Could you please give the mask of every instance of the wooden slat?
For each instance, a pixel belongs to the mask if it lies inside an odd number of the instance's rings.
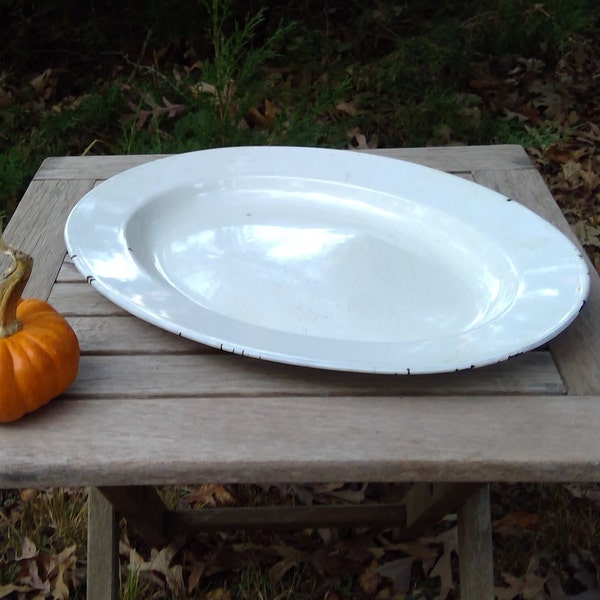
[[[113,316],[118,315],[122,316],[128,313],[96,291],[92,286],[80,281],[75,283],[56,283],[53,287],[48,300],[56,310],[65,316]]]
[[[532,164],[521,146],[515,145],[494,145],[486,146],[377,149],[364,152],[406,160],[450,172],[468,172],[475,169],[525,169],[532,168]],[[45,160],[33,178],[37,180],[70,179],[106,179],[128,169],[169,155],[127,155],[120,156],[51,157]]]
[[[458,513],[458,550],[459,560],[460,594],[461,600],[494,600],[494,571],[490,497],[489,485],[485,485],[477,493],[468,498]]]
[[[109,355],[132,354],[150,355],[155,354],[221,354],[220,350],[179,336],[147,323],[133,316],[92,316],[74,317],[66,316],[67,320],[77,334],[82,354],[99,354]],[[526,355],[515,357],[508,362],[499,364],[494,367],[497,372],[493,377],[503,377],[506,385],[515,392],[520,384],[523,390],[535,389],[537,393],[547,393],[558,394],[566,392],[550,354],[542,349]],[[482,373],[478,370],[461,373],[460,377],[466,376],[474,382],[484,377],[490,377],[491,368]],[[298,367],[279,367],[288,370],[291,376],[299,371]]]
[[[105,317],[90,317],[66,317],[78,337],[82,354],[131,354],[138,353],[149,354],[216,353],[218,350],[173,334],[131,316]]]
[[[532,163],[523,148],[517,145],[493,145],[489,146],[436,147],[428,148],[403,148],[364,150],[364,152],[400,159],[420,164],[444,171],[455,173],[470,172],[474,170],[533,169]]]
[[[93,187],[93,181],[80,180],[78,181],[55,181],[51,182],[35,181],[31,183],[6,228],[4,236],[6,243],[13,245],[34,257],[34,269],[23,296],[47,299],[52,285],[62,264],[66,250],[63,238],[63,227],[69,212],[79,199]],[[0,268],[5,268],[8,259],[2,258]]]
[[[167,544],[168,540],[165,528],[167,509],[154,487],[148,486],[105,486],[97,489],[110,503],[120,516],[125,518],[128,522],[144,539],[151,546],[161,548]]]
[[[432,526],[439,521],[446,515],[457,511],[467,499],[471,496],[482,486],[478,483],[455,483],[443,482],[439,483],[415,483],[401,502],[406,508],[406,523],[402,535],[407,539],[414,539],[422,535]]]
[[[79,272],[73,264],[69,256],[65,254],[65,258],[56,279],[57,282],[66,283],[85,283],[85,279]]]
[[[85,398],[122,396],[141,397],[162,397],[172,395],[208,396],[215,395],[265,396],[286,395],[324,395],[328,396],[355,395],[391,396],[401,394],[534,394],[564,394],[564,386],[549,356],[543,352],[531,352],[499,364],[467,371],[429,376],[379,375],[330,371],[291,366],[223,353],[190,355],[121,355],[111,356],[85,355],[81,357],[79,373],[75,382],[65,394],[69,397]],[[86,343],[84,338],[81,342],[85,350]]]
[[[149,154],[147,155],[125,155],[91,156],[51,157],[45,159],[34,176],[34,180],[62,180],[91,179],[104,180],[130,168],[169,156],[157,154]]]
[[[88,505],[87,559],[86,600],[117,600],[119,595],[119,556],[118,552],[119,534],[119,521],[114,509],[105,497],[100,494],[96,488],[91,488],[89,492]]]
[[[137,400],[122,397],[103,401],[55,401],[33,414],[2,429],[0,449],[0,488],[77,485],[155,485],[205,481],[236,482],[419,481],[600,481],[600,397],[533,396],[349,398],[315,397],[307,398],[172,398]]]
[[[177,511],[171,511],[166,514],[166,529],[170,536],[175,536],[186,532],[236,530],[287,528],[294,529],[309,527],[403,527],[405,520],[404,506],[397,504],[366,504],[361,505],[283,506],[255,507],[240,507]]]
[[[586,259],[591,277],[591,287],[589,296],[585,306],[572,325],[549,345],[568,389],[571,394],[600,394],[600,278],[587,257],[553,198],[536,171],[490,172],[476,173],[476,181],[491,188],[498,190],[520,202],[553,224],[578,246]]]

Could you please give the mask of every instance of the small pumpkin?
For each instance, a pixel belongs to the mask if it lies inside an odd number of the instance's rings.
[[[33,267],[33,258],[11,246],[5,244],[0,233],[0,251],[12,259],[12,263],[0,276],[0,422],[14,421],[44,405],[64,391],[74,380],[77,374],[80,352],[76,335],[65,319],[46,302],[34,299],[22,299],[22,294]]]

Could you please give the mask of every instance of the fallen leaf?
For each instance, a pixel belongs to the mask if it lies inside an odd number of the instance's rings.
[[[582,165],[574,160],[569,160],[562,165],[562,171],[563,175],[567,181],[573,180],[573,178],[577,176],[582,170]]]
[[[357,582],[359,587],[364,594],[373,594],[377,589],[381,581],[381,577],[378,564],[376,562],[372,562],[359,576]]]
[[[337,104],[335,108],[339,111],[343,112],[351,116],[355,116],[358,112],[356,107],[354,103],[350,102],[345,102],[345,101]]]
[[[53,586],[52,597],[55,600],[66,600],[70,597],[70,592],[68,584],[72,579],[72,572],[76,564],[76,544],[68,547],[53,559],[59,571],[56,576],[52,581],[52,588]]]
[[[298,564],[298,560],[292,557],[282,559],[269,568],[268,574],[269,576],[269,580],[273,583],[279,583],[283,578],[287,572],[288,572]]]
[[[538,522],[538,515],[534,513],[530,513],[525,511],[513,511],[497,521],[493,525],[493,530],[497,533],[505,533],[526,529],[534,525]]]
[[[21,501],[26,502],[26,503],[36,499],[39,494],[38,490],[33,488],[27,488],[20,490],[19,494]]]
[[[440,591],[435,600],[445,600],[451,590],[455,589],[455,584],[452,572],[452,556],[458,552],[458,538],[457,527],[455,526],[432,540],[434,543],[443,543],[443,550],[440,557],[429,574],[429,577],[440,577]]]
[[[47,68],[44,72],[30,80],[30,84],[32,87],[36,96],[42,96],[52,74],[52,70]]]
[[[380,576],[390,580],[393,586],[394,592],[405,594],[409,591],[411,582],[412,570],[415,560],[413,557],[408,557],[390,561],[383,564],[378,567],[378,572]]]
[[[269,100],[265,99],[259,106],[251,107],[247,119],[248,125],[263,129],[268,129],[273,126],[277,112],[276,107]]]
[[[207,593],[203,595],[203,600],[231,600],[231,595],[226,589],[222,588],[218,588]]]
[[[185,587],[183,579],[183,569],[181,564],[171,565],[173,559],[177,553],[182,547],[185,541],[183,537],[175,538],[172,543],[159,551],[153,550],[151,560],[138,565],[137,570],[155,572],[163,576],[168,588],[175,597],[185,597]]]
[[[0,109],[6,108],[12,105],[14,98],[12,92],[0,86]]]
[[[534,600],[539,594],[543,592],[548,576],[541,576],[536,573],[539,567],[539,556],[533,556],[530,561],[525,575],[521,577],[515,577],[507,573],[502,573],[501,578],[509,585],[506,587],[498,587],[495,589],[498,600],[511,600],[516,596],[520,596],[525,600]]]
[[[219,484],[203,484],[193,490],[185,499],[186,503],[197,508],[208,507],[226,506],[234,504],[234,498],[224,486]]]
[[[0,599],[5,598],[10,595],[14,592],[27,592],[31,590],[31,588],[27,586],[21,585],[17,585],[10,583],[12,584],[0,585]]]
[[[600,248],[600,227],[596,227],[589,225],[584,221],[579,221],[572,226],[572,229],[583,246],[594,246]]]
[[[186,554],[186,568],[190,571],[187,580],[187,592],[189,596],[196,590],[204,574],[204,563],[196,559],[191,552]]]
[[[14,559],[18,562],[25,560],[30,559],[37,557],[39,553],[34,543],[28,538],[24,537],[22,541],[22,545],[21,554]]]
[[[359,150],[362,149],[372,149],[377,148],[378,142],[376,137],[374,135],[368,142],[365,135],[361,132],[359,128],[355,128],[349,132],[350,142],[348,146],[349,149]]]

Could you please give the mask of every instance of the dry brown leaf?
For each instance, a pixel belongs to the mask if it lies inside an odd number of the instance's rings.
[[[209,592],[203,596],[203,600],[231,600],[231,596],[228,590],[223,588],[219,588]]]
[[[366,594],[373,594],[377,589],[381,581],[380,568],[376,562],[372,562],[359,576],[357,582],[362,592]]]
[[[582,170],[582,165],[574,160],[569,160],[562,165],[562,173],[566,180],[570,181],[578,175]]]
[[[26,488],[21,490],[20,490],[19,494],[21,501],[26,503],[36,499],[39,494],[39,490],[32,488]]]
[[[445,600],[451,590],[455,589],[455,584],[452,572],[452,555],[458,553],[458,541],[457,526],[442,533],[431,541],[435,543],[443,543],[443,549],[442,554],[429,574],[429,577],[440,577],[440,591],[435,600]]]
[[[65,574],[68,570],[69,566],[64,564],[58,565],[58,573],[56,579],[52,582],[53,586],[52,596],[53,600],[67,600],[70,595],[69,587],[65,581]]]
[[[530,513],[525,511],[515,511],[508,514],[504,517],[493,523],[493,529],[495,532],[500,534],[510,532],[516,530],[523,530],[535,525],[538,521],[538,515],[534,513]]]
[[[277,112],[276,107],[269,100],[265,99],[260,105],[250,108],[249,113],[247,117],[248,125],[263,129],[268,129],[273,126]]]
[[[378,573],[392,582],[394,592],[398,593],[405,594],[409,591],[411,582],[412,570],[415,558],[411,557],[407,557],[390,561],[379,566]]]
[[[345,101],[337,104],[335,108],[339,111],[347,114],[351,116],[355,116],[358,112],[357,108],[353,102],[345,102]]]
[[[234,498],[224,486],[219,484],[203,484],[196,488],[186,497],[185,502],[195,508],[225,506],[234,504]]]
[[[3,88],[5,87],[0,86],[0,109],[5,108],[11,106],[14,100],[13,94],[10,90]]]
[[[33,78],[30,82],[36,96],[42,96],[44,93],[44,91],[50,80],[52,73],[52,69],[46,69],[43,73]]]
[[[502,573],[502,578],[508,585],[508,587],[498,587],[495,589],[498,600],[511,600],[516,596],[520,596],[525,600],[535,600],[544,590],[544,586],[549,576],[542,577],[536,573],[539,567],[539,556],[533,556],[530,561],[526,572],[523,577],[515,577],[507,573]]]
[[[269,576],[269,580],[273,583],[278,583],[282,580],[286,573],[296,566],[298,564],[298,560],[293,557],[284,558],[279,561],[269,568],[268,574]]]
[[[28,538],[24,537],[22,541],[22,545],[21,554],[15,557],[15,560],[18,562],[29,559],[32,559],[38,556],[39,553],[37,549],[35,544]]]
[[[70,597],[70,592],[68,584],[73,580],[73,576],[72,572],[76,565],[76,545],[72,545],[65,549],[53,559],[58,571],[56,577],[54,577],[51,583],[52,587],[52,596],[53,600],[66,600]]]
[[[191,552],[186,552],[185,561],[186,566],[189,571],[189,574],[187,580],[187,592],[189,596],[196,590],[204,574],[204,563],[196,559]]]
[[[349,132],[350,144],[349,142],[348,148],[357,150],[364,149],[372,149],[377,148],[378,142],[376,136],[373,136],[368,142],[365,135],[361,131],[357,126],[356,128]]]
[[[556,145],[549,146],[544,152],[545,156],[550,160],[564,164],[573,159],[573,152],[564,146],[554,144]]]
[[[40,591],[44,594],[49,594],[51,590],[50,583],[46,577],[47,565],[43,563],[52,560],[48,557],[47,561],[39,561],[43,564],[39,565],[35,558],[19,561],[22,568],[22,573],[16,578],[16,583],[20,585],[26,585],[32,590]],[[40,565],[42,568],[42,573],[40,575]]]
[[[589,225],[584,221],[579,221],[572,226],[572,229],[583,246],[594,246],[600,248],[600,227],[596,227]]]
[[[175,597],[185,597],[185,587],[183,579],[183,568],[181,564],[170,566],[175,556],[183,546],[185,541],[184,537],[178,537],[170,544],[159,551],[153,549],[151,553],[151,560],[135,564],[130,567],[142,572],[153,572],[162,575],[168,589],[172,592]]]
[[[17,585],[10,583],[12,584],[0,585],[0,599],[6,598],[8,596],[16,592],[18,593],[31,591],[31,588],[29,586],[21,585]]]

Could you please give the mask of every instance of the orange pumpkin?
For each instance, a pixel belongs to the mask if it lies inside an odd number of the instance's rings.
[[[80,354],[77,337],[67,321],[47,303],[40,300],[30,299],[21,300],[21,295],[33,268],[33,258],[13,247],[5,245],[0,234],[0,251],[12,258],[12,263],[0,277],[0,422],[13,421],[39,408],[64,391],[74,380],[77,374]]]

